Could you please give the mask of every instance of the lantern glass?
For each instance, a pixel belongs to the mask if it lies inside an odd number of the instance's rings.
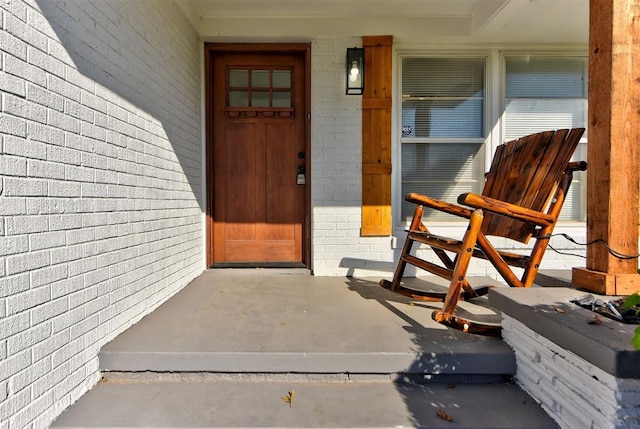
[[[346,55],[346,95],[363,95],[365,78],[364,61],[364,48],[348,48]]]

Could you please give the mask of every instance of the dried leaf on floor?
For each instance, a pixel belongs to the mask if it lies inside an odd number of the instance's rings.
[[[587,323],[589,324],[598,325],[602,324],[602,320],[598,315],[594,315],[592,318],[588,319]]]
[[[453,420],[453,418],[445,412],[443,410],[439,409],[437,412],[437,416],[442,419],[449,422]]]
[[[554,310],[558,313],[563,314],[567,312],[563,309],[559,307],[554,307]]]
[[[289,391],[287,396],[285,396],[281,397],[281,399],[288,403],[291,409],[293,399],[294,399],[295,394],[295,390],[291,390],[290,393]]]

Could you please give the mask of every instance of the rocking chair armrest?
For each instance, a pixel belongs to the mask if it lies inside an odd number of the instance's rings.
[[[471,193],[466,193],[458,196],[458,202],[465,205],[512,218],[542,226],[549,226],[554,224],[556,220],[552,217],[542,212],[537,211],[503,201],[480,195]]]
[[[567,167],[566,170],[572,171],[586,171],[587,169],[587,165],[588,165],[586,161],[577,161],[573,162],[570,162]]]
[[[435,199],[428,196],[417,193],[410,193],[405,196],[405,200],[414,204],[421,205],[457,216],[469,219],[474,210],[444,201]]]

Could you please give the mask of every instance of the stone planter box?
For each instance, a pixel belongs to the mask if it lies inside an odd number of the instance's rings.
[[[503,339],[515,350],[517,366],[517,381],[547,412],[563,428],[631,429],[640,427],[640,352],[632,346],[631,341],[636,325],[628,325],[600,316],[601,324],[592,324],[595,313],[571,303],[571,299],[583,296],[586,292],[564,287],[536,287],[528,289],[502,288],[492,288],[488,296],[491,304],[503,313]]]

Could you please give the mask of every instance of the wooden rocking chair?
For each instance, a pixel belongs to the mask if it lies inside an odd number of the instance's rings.
[[[407,195],[406,200],[417,205],[397,267],[392,281],[380,280],[382,286],[395,292],[417,299],[444,300],[442,311],[433,311],[432,318],[440,323],[470,332],[499,336],[500,327],[457,317],[454,313],[460,299],[466,299],[488,293],[488,287],[472,288],[465,277],[472,256],[488,260],[510,287],[530,287],[535,279],[540,263],[557,221],[573,176],[573,171],[586,171],[586,162],[569,162],[585,129],[577,128],[570,130],[547,131],[530,135],[501,145],[497,148],[490,170],[485,176],[485,184],[482,194],[465,193],[459,196],[457,205],[434,199],[424,195],[413,193]],[[426,207],[469,219],[468,227],[462,240],[432,235],[421,220]],[[447,293],[415,290],[401,284],[407,263],[451,281]],[[529,255],[497,250],[488,240],[488,236],[504,237],[526,244],[534,237],[535,242]],[[411,253],[414,242],[426,244],[432,248],[442,265],[421,259]],[[520,279],[510,267],[523,268]],[[453,260],[446,252],[454,253]]]

